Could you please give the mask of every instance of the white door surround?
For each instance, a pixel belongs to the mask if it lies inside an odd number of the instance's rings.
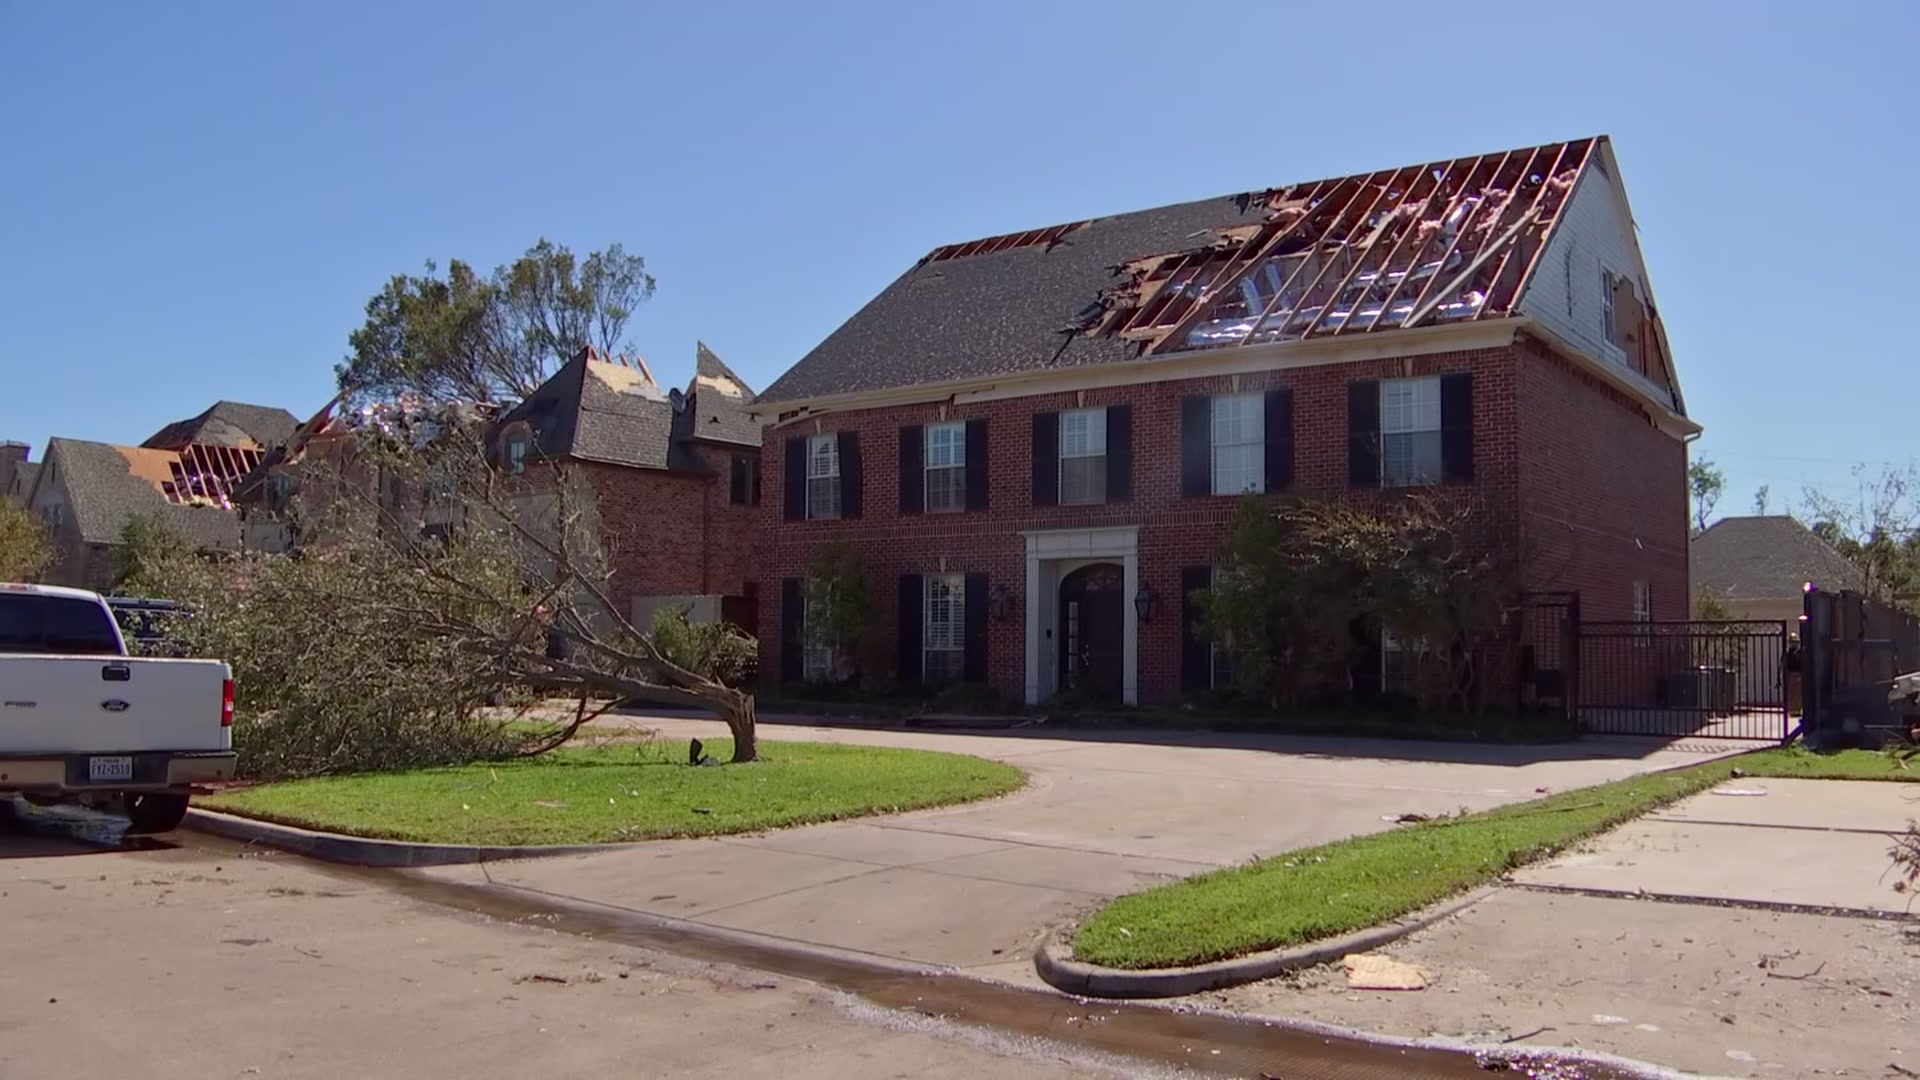
[[[1058,655],[1058,596],[1063,575],[1092,561],[1121,563],[1124,571],[1123,702],[1138,704],[1138,624],[1133,598],[1138,593],[1137,525],[1086,529],[1038,530],[1022,532],[1026,542],[1026,576],[1025,701],[1036,705],[1052,695],[1059,686]]]

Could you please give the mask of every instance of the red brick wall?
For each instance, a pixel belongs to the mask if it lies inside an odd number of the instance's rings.
[[[669,472],[588,462],[580,465],[594,490],[602,543],[614,569],[615,597],[630,605],[632,597],[659,595],[743,595],[754,580],[754,529],[761,508],[733,505],[730,500],[730,466],[733,450],[697,444],[693,451],[711,475]]]
[[[1524,544],[1529,564],[1528,586],[1537,590],[1578,591],[1583,622],[1631,621],[1634,581],[1649,582],[1654,620],[1682,620],[1689,617],[1687,450],[1683,441],[1656,428],[1647,409],[1528,338],[1518,345],[1519,469]],[[1581,695],[1588,702],[1621,705],[1654,703],[1661,672],[1690,664],[1683,652],[1665,660],[1657,642],[1644,647],[1614,628],[1593,627],[1582,649]]]
[[[1183,497],[1180,493],[1181,397],[1232,391],[1232,378],[1208,378],[1100,389],[1048,395],[945,407],[946,420],[985,418],[989,421],[989,510],[948,514],[899,514],[897,485],[898,427],[940,421],[941,406],[921,405],[831,414],[818,419],[818,431],[859,431],[863,474],[863,516],[855,521],[784,521],[782,459],[787,438],[816,431],[814,420],[768,429],[762,459],[760,632],[761,670],[777,678],[780,668],[780,579],[804,576],[815,548],[830,541],[849,540],[861,552],[879,605],[864,668],[871,677],[895,675],[896,582],[902,573],[947,572],[984,572],[1017,599],[1007,620],[989,623],[989,682],[1016,699],[1025,691],[1025,542],[1021,530],[1138,525],[1140,579],[1161,597],[1159,612],[1140,632],[1139,700],[1163,703],[1180,695],[1180,569],[1208,563],[1235,505],[1234,497]],[[1294,390],[1295,492],[1319,495],[1347,494],[1346,385],[1351,380],[1470,371],[1474,374],[1475,487],[1489,510],[1491,540],[1509,543],[1519,489],[1513,351],[1504,348],[1241,375],[1237,389],[1248,393],[1288,385]],[[1133,405],[1133,499],[1095,506],[1031,506],[1031,416],[1037,412],[1123,403]]]
[[[1686,619],[1689,611],[1687,450],[1679,438],[1659,431],[1645,408],[1530,339],[1522,339],[1518,372],[1520,491],[1532,589],[1579,591],[1585,620],[1626,620],[1632,617],[1632,581],[1645,579],[1651,586],[1655,620]]]

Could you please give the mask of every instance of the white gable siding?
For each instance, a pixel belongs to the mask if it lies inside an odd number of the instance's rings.
[[[1646,300],[1645,272],[1638,255],[1625,202],[1608,173],[1599,170],[1604,156],[1596,156],[1575,187],[1526,293],[1517,306],[1520,312],[1536,319],[1545,329],[1593,356],[1626,366],[1626,353],[1605,339],[1602,297],[1602,269],[1634,281],[1636,291]]]

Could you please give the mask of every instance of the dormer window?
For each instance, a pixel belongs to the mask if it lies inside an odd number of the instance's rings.
[[[506,439],[504,456],[506,473],[518,475],[524,472],[526,459],[532,442],[529,434],[523,431],[516,431]]]

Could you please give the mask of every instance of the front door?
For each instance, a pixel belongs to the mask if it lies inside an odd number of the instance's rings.
[[[1061,580],[1059,601],[1062,688],[1083,691],[1103,700],[1120,701],[1123,693],[1123,659],[1125,620],[1124,569],[1119,564],[1097,563],[1076,569]]]

